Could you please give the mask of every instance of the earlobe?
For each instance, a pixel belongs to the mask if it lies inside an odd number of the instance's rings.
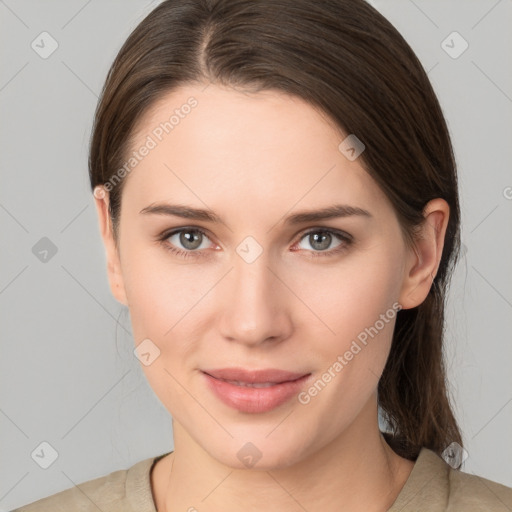
[[[399,301],[403,309],[409,309],[420,305],[426,298],[431,288],[440,263],[444,245],[444,241],[449,218],[449,206],[447,202],[439,197],[428,202],[424,209],[424,215],[425,219],[417,236],[414,246],[409,253],[404,273],[403,284]]]
[[[119,302],[126,306],[128,305],[121,268],[119,254],[114,239],[112,226],[112,222],[109,210],[109,193],[100,185],[95,188],[94,193],[95,205],[97,210],[100,233],[106,250],[107,274],[112,294]]]

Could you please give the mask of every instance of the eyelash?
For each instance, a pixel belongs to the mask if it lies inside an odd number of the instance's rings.
[[[321,257],[330,257],[338,255],[348,249],[353,242],[353,237],[341,231],[330,228],[312,228],[301,235],[298,241],[299,242],[306,237],[314,233],[327,233],[333,235],[341,241],[342,243],[335,248],[327,251],[309,251],[312,258]],[[200,228],[192,227],[184,227],[167,231],[158,236],[158,240],[166,250],[180,257],[187,258],[194,257],[202,257],[201,251],[195,250],[181,250],[170,244],[167,240],[173,235],[189,231],[199,233],[203,236],[209,238],[207,233]]]

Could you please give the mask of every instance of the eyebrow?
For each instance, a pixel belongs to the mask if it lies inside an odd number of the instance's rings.
[[[284,218],[284,222],[293,225],[335,218],[340,218],[354,216],[359,216],[369,218],[373,218],[372,214],[368,211],[359,207],[351,206],[342,204],[338,204],[315,210],[304,210],[290,215]],[[150,214],[174,216],[195,220],[216,223],[224,223],[220,217],[210,210],[196,208],[189,206],[161,203],[150,205],[139,212],[142,214]]]

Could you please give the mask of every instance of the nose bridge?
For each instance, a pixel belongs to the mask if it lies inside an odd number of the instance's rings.
[[[233,254],[233,269],[228,276],[228,285],[225,290],[226,298],[223,302],[221,317],[221,333],[227,339],[251,345],[258,344],[270,339],[276,340],[285,336],[290,328],[289,320],[281,291],[277,289],[278,281],[270,269],[269,253],[262,248],[258,249],[253,240],[246,240],[237,247],[237,254]]]

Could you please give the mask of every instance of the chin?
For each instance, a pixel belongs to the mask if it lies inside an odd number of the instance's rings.
[[[296,439],[284,432],[272,439],[266,437],[268,430],[264,434],[252,435],[248,432],[246,436],[237,436],[227,442],[214,442],[209,446],[202,446],[210,455],[220,463],[234,469],[275,470],[287,468],[299,462],[306,456],[304,444],[300,440]]]

